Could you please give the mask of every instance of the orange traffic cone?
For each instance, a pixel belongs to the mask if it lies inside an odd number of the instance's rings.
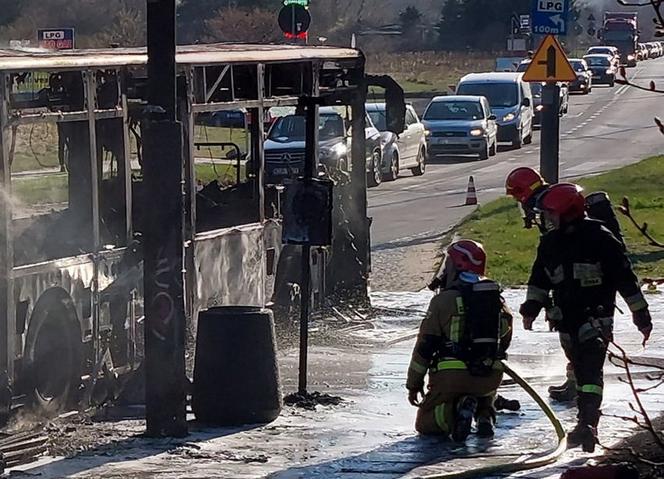
[[[476,205],[479,203],[478,202],[474,180],[473,176],[470,176],[467,189],[467,193],[465,205]]]

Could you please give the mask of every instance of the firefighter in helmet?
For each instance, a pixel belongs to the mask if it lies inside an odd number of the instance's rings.
[[[571,447],[582,446],[585,452],[594,451],[603,392],[603,369],[608,343],[612,338],[616,291],[620,293],[632,312],[634,323],[644,337],[644,346],[652,331],[651,317],[636,276],[621,244],[603,223],[586,217],[586,202],[581,188],[574,184],[562,183],[550,187],[537,200],[536,208],[547,231],[541,238],[529,281],[526,300],[520,309],[525,329],[530,330],[537,316],[546,305],[552,291],[555,314],[549,314],[549,319],[559,333],[572,364],[577,384],[578,423],[568,436],[568,442]]]
[[[536,170],[528,167],[521,167],[511,171],[506,180],[506,194],[516,199],[521,209],[525,228],[530,229],[536,224],[542,235],[547,232],[536,211],[536,204],[538,200],[550,187]],[[586,196],[585,201],[586,212],[589,217],[603,222],[605,226],[609,229],[625,248],[622,232],[609,198],[605,192],[595,192]],[[574,369],[571,363],[571,352],[568,347],[569,345],[561,335],[561,344],[568,360],[566,371],[567,378],[563,384],[549,387],[549,396],[556,401],[571,401],[575,399],[577,394],[576,381],[574,374]],[[545,308],[555,315],[557,310],[550,308],[548,304]]]
[[[450,436],[456,441],[463,442],[470,433],[473,419],[477,421],[477,434],[482,437],[493,437],[495,420],[494,398],[503,376],[500,360],[504,358],[512,336],[512,316],[502,299],[499,285],[485,277],[486,255],[482,245],[469,239],[453,242],[447,249],[441,277],[442,288],[434,297],[422,322],[408,371],[407,387],[409,403],[418,407],[416,428],[421,434]],[[424,379],[428,372],[428,391],[424,394]]]

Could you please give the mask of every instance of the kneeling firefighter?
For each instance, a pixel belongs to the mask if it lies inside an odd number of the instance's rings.
[[[477,434],[482,437],[493,437],[495,418],[494,397],[503,377],[501,359],[505,358],[512,334],[512,316],[502,298],[499,285],[485,277],[486,255],[482,245],[471,240],[459,240],[448,247],[441,277],[442,288],[432,301],[421,325],[409,368],[407,384],[409,403],[418,407],[416,429],[420,434],[450,436],[456,441],[463,442],[470,433],[473,419],[477,421]],[[428,391],[424,395],[424,378],[428,371],[429,377]]]
[[[516,199],[520,207],[524,221],[524,228],[529,229],[536,225],[542,235],[546,233],[546,229],[536,210],[536,203],[548,190],[550,186],[536,170],[528,167],[520,167],[513,170],[507,177],[505,186],[507,195]],[[622,245],[623,249],[626,249],[621,228],[608,195],[601,191],[588,194],[585,198],[585,210],[588,217],[602,222],[607,229],[609,229]],[[563,384],[549,387],[549,395],[554,400],[563,402],[575,400],[577,393],[577,385],[571,360],[571,351],[569,342],[565,340],[565,336],[561,335],[561,345],[568,361],[566,369],[566,380]],[[556,312],[549,303],[545,308],[552,312]]]
[[[613,339],[613,321],[616,292],[620,293],[632,312],[634,323],[643,336],[645,345],[652,331],[652,323],[648,307],[631,264],[618,240],[601,222],[588,218],[585,213],[585,202],[581,188],[573,184],[562,183],[550,187],[537,201],[537,208],[548,231],[541,239],[528,283],[526,300],[520,309],[525,330],[531,330],[535,319],[548,302],[551,291],[556,311],[554,327],[560,334],[573,367],[577,383],[578,424],[567,436],[570,447],[582,446],[585,452],[594,452],[603,394],[603,370],[608,344]]]

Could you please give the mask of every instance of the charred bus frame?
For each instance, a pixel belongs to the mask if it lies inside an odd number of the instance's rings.
[[[0,207],[0,416],[6,417],[12,408],[28,402],[48,412],[60,411],[72,400],[90,401],[99,379],[118,378],[140,365],[142,305],[142,272],[140,243],[137,239],[149,200],[140,196],[140,167],[133,162],[131,133],[146,115],[146,49],[113,49],[64,52],[0,50],[0,174],[3,188]],[[366,296],[369,258],[369,221],[366,217],[365,99],[364,57],[356,50],[339,48],[225,44],[178,47],[178,117],[184,126],[184,166],[183,176],[185,265],[184,290],[189,324],[201,309],[223,305],[267,305],[274,271],[281,247],[280,220],[265,208],[272,196],[263,183],[264,160],[263,149],[265,110],[275,106],[301,107],[314,97],[317,104],[346,104],[352,109],[352,162],[349,193],[342,201],[350,234],[339,234],[336,243],[355,242],[336,249],[355,253],[337,273],[345,289]],[[244,108],[251,114],[251,179],[238,194],[248,209],[238,217],[212,201],[202,229],[200,197],[197,193],[195,128],[196,114]],[[18,127],[39,124],[57,124],[59,144],[66,138],[69,160],[66,174],[67,206],[28,220],[16,217],[12,169]],[[38,74],[49,81],[28,101],[17,94],[17,85]],[[26,248],[36,253],[29,258]]]

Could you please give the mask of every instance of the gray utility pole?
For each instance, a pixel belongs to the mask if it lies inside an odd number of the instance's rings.
[[[558,183],[559,179],[559,152],[560,130],[560,86],[555,82],[548,82],[543,86],[542,93],[542,103],[543,107],[541,125],[540,171],[545,180],[550,184]]]
[[[182,184],[183,162],[183,125],[177,121],[176,100],[176,0],[147,0],[148,38],[148,79],[149,103],[142,126],[145,158],[143,173],[145,188],[145,210],[150,212],[145,219],[144,242],[144,279],[146,322],[145,329],[146,403],[147,437],[182,437],[187,436],[185,379],[185,316],[183,286],[183,197]]]

